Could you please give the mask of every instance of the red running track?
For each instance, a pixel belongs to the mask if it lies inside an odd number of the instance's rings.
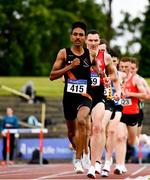
[[[61,163],[63,164],[59,164],[39,165],[31,165],[27,164],[21,165],[5,166],[5,167],[0,166],[0,179],[17,179],[21,180],[25,179],[32,180],[30,179],[35,180],[60,179],[89,179],[86,175],[87,171],[86,170],[84,174],[75,174],[74,170],[73,172],[73,167],[71,163]],[[96,176],[96,179],[127,179],[141,179],[150,180],[150,164],[140,164],[142,165],[136,164],[127,164],[126,166],[128,170],[128,172],[122,175],[115,175],[113,174],[113,170],[114,166],[113,166],[109,177],[105,178],[103,178],[99,175]]]

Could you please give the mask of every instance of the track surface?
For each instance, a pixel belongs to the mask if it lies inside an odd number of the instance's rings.
[[[75,174],[74,170],[73,172],[73,167],[71,163],[61,163],[63,164],[59,164],[39,165],[27,165],[29,164],[20,165],[6,166],[4,167],[0,166],[0,179],[17,179],[21,180],[26,179],[35,180],[54,179],[89,179],[86,175],[87,171],[86,170],[84,174]],[[127,164],[126,166],[128,170],[128,172],[122,175],[114,175],[113,172],[113,167],[108,178],[103,178],[99,175],[96,176],[96,179],[139,179],[137,180],[142,179],[150,180],[150,165],[146,164],[140,164],[142,165],[136,164]]]

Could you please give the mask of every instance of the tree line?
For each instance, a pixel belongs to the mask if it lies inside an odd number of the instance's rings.
[[[51,68],[58,50],[61,48],[70,46],[69,36],[71,24],[75,21],[82,21],[86,23],[89,29],[96,29],[100,31],[101,37],[107,39],[108,43],[115,37],[123,34],[125,27],[134,34],[134,30],[140,31],[141,35],[139,39],[133,36],[133,40],[128,43],[125,54],[121,54],[120,47],[116,46],[112,48],[118,52],[120,57],[126,55],[132,55],[137,56],[140,61],[141,66],[140,71],[143,76],[150,76],[148,67],[150,63],[149,61],[150,53],[149,35],[150,33],[149,21],[150,15],[150,7],[148,6],[145,14],[145,19],[144,21],[139,18],[131,19],[129,13],[124,13],[124,19],[118,27],[119,33],[112,26],[112,13],[111,6],[113,0],[102,1],[102,3],[98,3],[94,0],[76,0],[72,1],[68,0],[64,1],[60,0],[0,0],[0,76],[47,76]],[[129,46],[135,43],[141,44],[141,49],[139,53],[133,54],[129,50]]]

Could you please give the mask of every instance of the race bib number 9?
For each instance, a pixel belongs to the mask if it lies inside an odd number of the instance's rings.
[[[100,86],[100,77],[95,73],[91,73],[91,76],[92,86]]]
[[[87,91],[87,80],[72,80],[68,79],[67,86],[67,92],[81,94],[82,93],[86,93]]]
[[[130,98],[124,98],[126,99],[121,99],[121,104],[124,106],[128,106],[132,105],[132,102]]]

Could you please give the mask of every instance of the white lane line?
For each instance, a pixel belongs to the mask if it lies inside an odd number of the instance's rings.
[[[32,180],[37,180],[51,178],[57,178],[59,176],[64,175],[71,174],[75,171],[67,171],[65,172],[56,174],[45,176],[39,177],[35,179]]]
[[[142,167],[130,175],[133,176],[139,173],[145,169],[147,167],[145,166]],[[130,179],[132,178],[128,177],[126,178],[124,179],[126,180]]]
[[[142,167],[138,170],[131,174],[133,175],[133,176],[139,173],[145,169],[147,167],[145,166]]]
[[[1,167],[3,168],[0,167],[0,175],[3,174],[8,174],[9,171],[9,174],[14,173],[28,171],[30,174],[30,170],[32,173],[35,169],[37,171],[39,168],[39,172],[43,167],[43,169],[48,168],[62,167],[62,165],[60,164],[51,164],[42,166],[38,165],[31,165],[25,164],[27,165],[14,165],[11,167],[3,167],[5,168]]]

